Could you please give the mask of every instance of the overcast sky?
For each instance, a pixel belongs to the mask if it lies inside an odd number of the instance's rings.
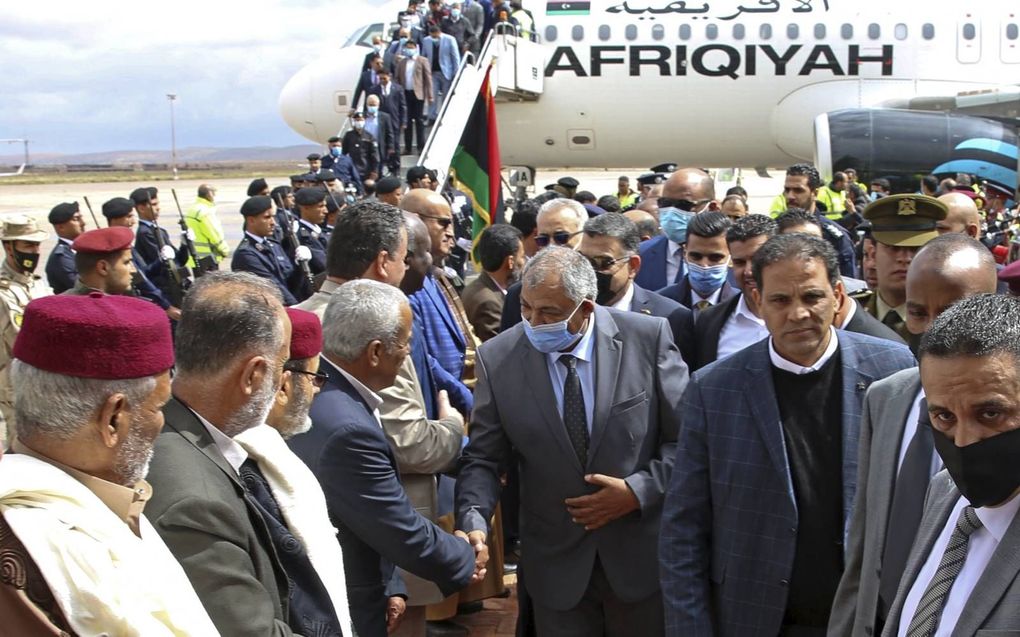
[[[0,4],[0,76],[5,84],[0,93],[0,138],[29,137],[31,151],[75,153],[113,150],[170,148],[170,117],[167,93],[178,93],[175,109],[178,147],[217,146],[289,145],[307,142],[287,127],[278,112],[277,99],[286,81],[309,61],[338,46],[364,20],[365,5],[378,5],[380,0],[249,0],[239,3],[210,0],[178,0],[163,2],[52,0],[40,3],[32,0],[6,0]],[[0,144],[0,155],[20,153],[20,146]]]

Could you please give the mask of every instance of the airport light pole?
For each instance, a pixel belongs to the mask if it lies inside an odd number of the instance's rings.
[[[173,178],[177,181],[178,175],[176,150],[175,121],[174,104],[177,98],[177,94],[169,93],[171,94],[165,94],[170,104],[171,126],[171,143],[172,145],[171,154]]]

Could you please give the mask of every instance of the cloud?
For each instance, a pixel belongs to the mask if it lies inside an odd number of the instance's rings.
[[[123,149],[154,149],[170,147],[170,107],[165,94],[176,93],[177,146],[205,146],[290,145],[305,141],[285,125],[277,110],[277,98],[286,81],[304,65],[340,45],[348,34],[331,25],[346,25],[346,31],[365,21],[365,6],[352,0],[251,0],[241,5],[200,0],[179,0],[174,3],[132,3],[104,0],[88,3],[54,0],[42,11],[30,3],[6,3],[0,9],[0,55],[5,67],[4,105],[0,112],[0,138],[27,136],[34,152],[84,152]]]

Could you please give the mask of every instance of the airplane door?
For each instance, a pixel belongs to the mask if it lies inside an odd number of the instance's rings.
[[[981,56],[981,29],[980,21],[971,14],[967,14],[962,21],[957,24],[957,55],[959,63],[972,64],[980,62]]]
[[[1010,64],[1020,64],[1020,16],[1010,13],[1003,21],[1000,28],[1000,57],[1002,62]]]

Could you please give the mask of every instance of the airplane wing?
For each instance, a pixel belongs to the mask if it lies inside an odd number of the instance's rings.
[[[18,176],[23,174],[27,164],[21,164],[16,172],[0,173],[0,178],[14,176]]]
[[[1015,85],[988,89],[962,92],[955,95],[919,97],[891,100],[879,105],[883,107],[911,110],[952,112],[957,114],[1005,120],[1017,120],[1020,116],[1020,85]]]

